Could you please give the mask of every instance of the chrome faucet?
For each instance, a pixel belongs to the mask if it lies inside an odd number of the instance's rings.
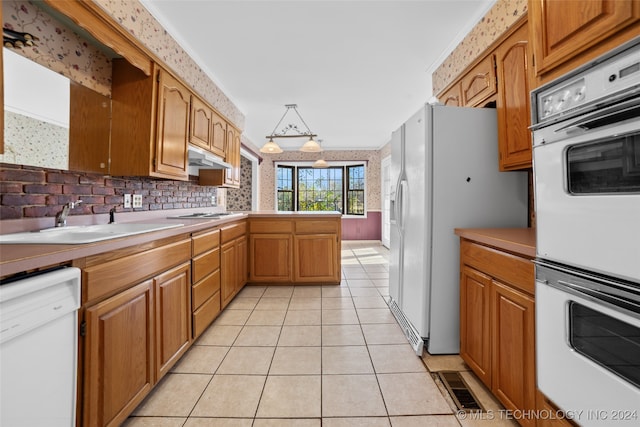
[[[117,206],[120,206],[118,205],[114,206],[109,210],[109,224],[111,224],[115,223],[115,215]]]
[[[82,200],[79,200],[75,202],[69,202],[63,206],[62,210],[56,214],[55,219],[55,227],[62,227],[66,226],[66,219],[68,215],[70,210],[74,208],[82,202]]]

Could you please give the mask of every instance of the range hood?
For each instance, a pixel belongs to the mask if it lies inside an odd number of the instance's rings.
[[[225,169],[232,168],[232,165],[226,162],[221,158],[197,147],[189,145],[188,150],[188,159],[190,168],[199,169]]]

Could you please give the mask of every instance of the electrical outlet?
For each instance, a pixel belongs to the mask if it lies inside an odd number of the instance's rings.
[[[133,208],[141,208],[142,206],[142,195],[134,194],[133,197]]]
[[[124,198],[123,205],[124,208],[131,208],[132,206],[132,199],[131,194],[124,194]]]
[[[211,195],[211,205],[215,207],[216,205],[217,207],[217,196],[215,195]]]

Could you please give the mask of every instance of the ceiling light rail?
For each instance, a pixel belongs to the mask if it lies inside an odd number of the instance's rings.
[[[317,134],[313,133],[300,114],[297,109],[297,104],[285,104],[285,112],[274,128],[270,135],[267,135],[268,140],[260,150],[262,152],[272,154],[282,153],[283,151],[274,140],[278,138],[293,138],[308,137],[309,139],[300,149],[300,151],[307,152],[319,152],[323,151],[322,147],[312,138],[317,137]],[[286,125],[280,132],[276,132],[289,112],[293,110],[299,120],[306,130],[301,130],[297,124],[291,123]]]

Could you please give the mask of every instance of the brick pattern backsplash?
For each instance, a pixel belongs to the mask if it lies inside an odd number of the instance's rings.
[[[134,210],[139,211],[211,207],[211,196],[217,194],[217,187],[197,185],[197,177],[190,177],[189,181],[171,181],[140,177],[107,177],[103,175],[24,166],[0,163],[0,220],[45,217],[54,217],[65,203],[82,199],[82,204],[72,210],[70,215],[86,215],[106,213],[115,206],[117,212],[132,210],[122,208],[123,194],[139,194],[143,196],[143,206]]]

